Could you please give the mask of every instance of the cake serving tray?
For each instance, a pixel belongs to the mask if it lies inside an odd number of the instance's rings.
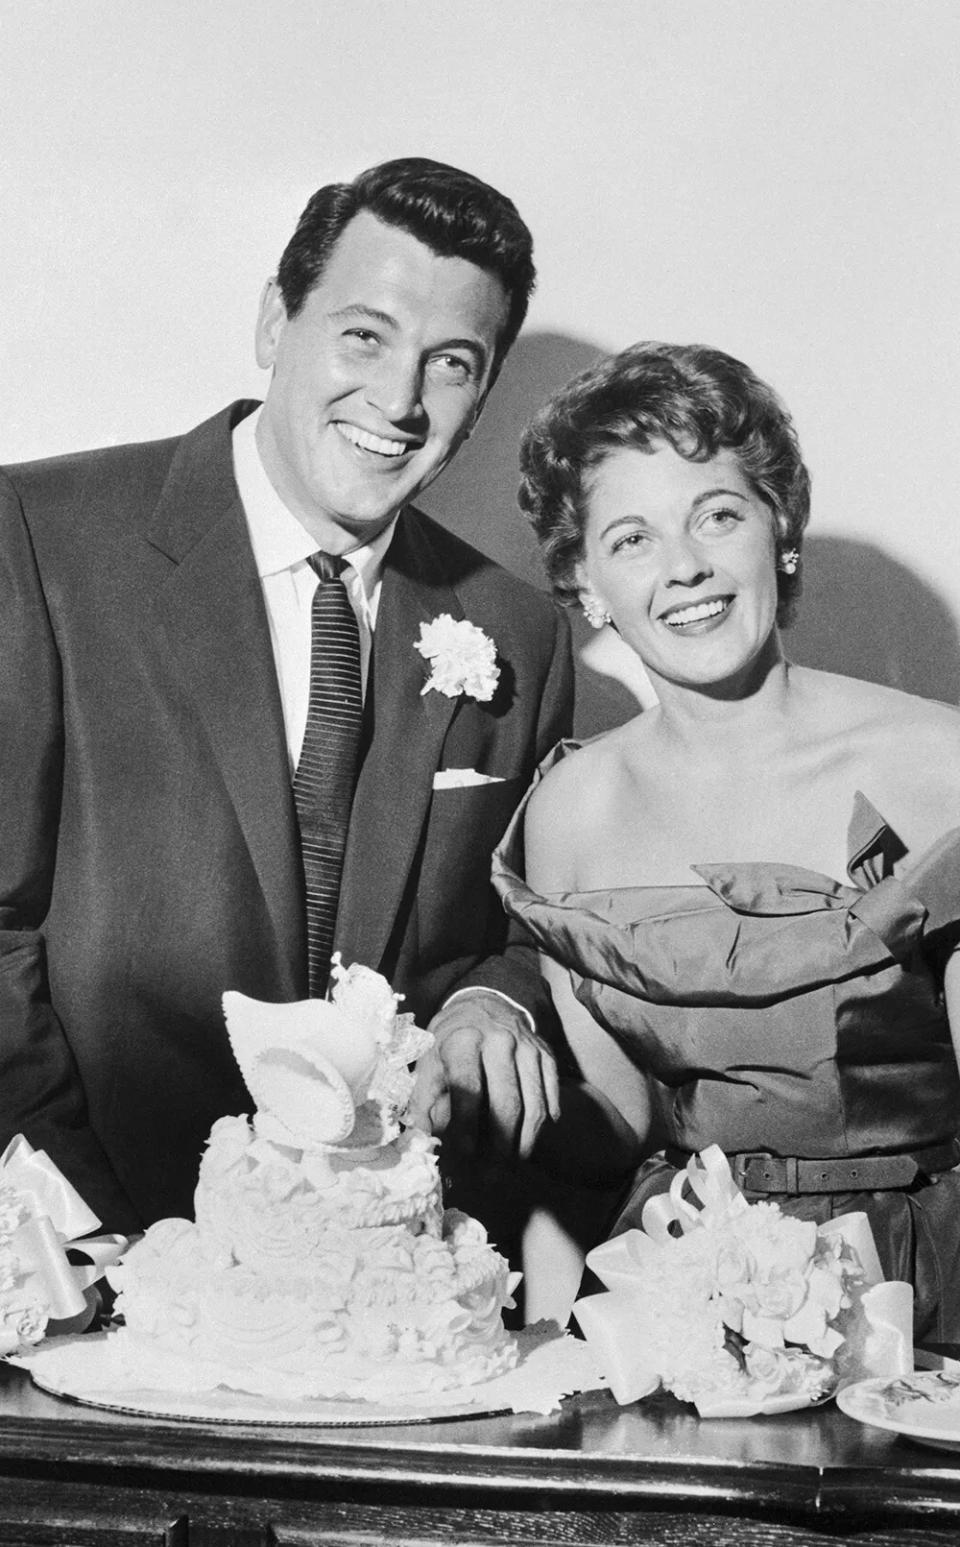
[[[86,1396],[33,1374],[32,1381],[40,1390],[80,1405],[132,1415],[201,1423],[286,1426],[376,1426],[422,1424],[465,1417],[485,1417],[511,1410],[507,1404],[491,1407],[460,1397],[460,1405],[398,1404],[393,1407],[361,1401],[325,1400],[283,1402],[219,1388],[213,1392],[178,1396],[168,1392],[146,1390],[106,1391]],[[473,1390],[480,1394],[482,1386]]]
[[[8,1360],[28,1372],[35,1386],[48,1394],[87,1406],[141,1416],[188,1422],[315,1426],[389,1425],[427,1423],[445,1419],[488,1416],[509,1411],[547,1413],[557,1410],[564,1396],[603,1385],[587,1345],[560,1331],[555,1323],[543,1323],[517,1334],[520,1358],[517,1368],[492,1380],[464,1388],[425,1394],[422,1398],[386,1397],[377,1403],[359,1399],[291,1399],[278,1395],[253,1395],[221,1385],[204,1390],[188,1391],[144,1387],[125,1374],[117,1355],[117,1331],[49,1339],[28,1354]]]

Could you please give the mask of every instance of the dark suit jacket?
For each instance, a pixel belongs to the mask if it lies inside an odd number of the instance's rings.
[[[0,1142],[18,1130],[49,1151],[109,1227],[132,1230],[168,1214],[190,1214],[201,1145],[217,1116],[252,1109],[223,1030],[220,995],[229,987],[274,1002],[307,996],[303,882],[282,714],[262,593],[232,472],[230,429],[254,404],[238,404],[181,438],[38,462],[0,474]],[[424,1024],[452,989],[473,983],[499,987],[537,1010],[543,991],[526,946],[508,944],[506,923],[489,886],[489,857],[540,756],[568,727],[571,687],[568,630],[551,603],[423,515],[404,513],[387,556],[369,688],[369,741],[358,785],[345,865],[338,939],[344,957],[384,971]],[[421,622],[444,612],[473,621],[495,640],[503,672],[490,704],[421,693],[427,666],[413,648]],[[504,782],[433,792],[433,774],[442,767],[475,768]]]

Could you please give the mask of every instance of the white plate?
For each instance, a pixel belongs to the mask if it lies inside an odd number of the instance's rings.
[[[946,1450],[960,1451],[960,1372],[944,1370],[918,1370],[913,1373],[895,1378],[876,1377],[856,1383],[839,1391],[836,1398],[838,1407],[847,1415],[861,1422]]]
[[[829,1395],[815,1400],[807,1396],[794,1393],[755,1399],[719,1399],[697,1404],[698,1415],[703,1419],[720,1418],[741,1418],[778,1415],[801,1410],[829,1401]]]

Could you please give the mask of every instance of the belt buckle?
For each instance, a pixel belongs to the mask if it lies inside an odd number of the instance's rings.
[[[732,1173],[734,1181],[741,1190],[757,1192],[774,1192],[783,1190],[779,1184],[779,1169],[784,1165],[784,1161],[767,1151],[749,1151],[737,1153],[733,1158]]]
[[[758,1192],[781,1193],[795,1195],[799,1193],[799,1162],[797,1157],[781,1157],[768,1152],[745,1152],[738,1156],[733,1178],[743,1190]]]

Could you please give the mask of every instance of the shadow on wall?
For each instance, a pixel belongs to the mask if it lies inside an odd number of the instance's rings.
[[[960,702],[960,639],[949,610],[931,588],[906,567],[869,543],[834,537],[806,537],[803,552],[803,588],[796,622],[785,634],[785,653],[798,663],[892,686],[910,693],[955,704]]]
[[[471,439],[419,503],[453,532],[471,542],[513,572],[544,590],[547,584],[534,537],[516,502],[519,482],[519,444],[524,428],[545,399],[573,376],[602,357],[605,352],[601,347],[560,334],[532,333],[521,337],[510,353]]]
[[[870,544],[841,538],[811,536],[804,543],[804,588],[797,621],[784,637],[788,656],[803,664],[885,684],[930,698],[960,703],[960,641],[949,611],[933,591],[906,567]],[[471,440],[420,503],[449,529],[473,543],[516,574],[544,590],[546,583],[535,540],[517,506],[518,450],[523,428],[547,396],[607,352],[600,346],[566,335],[535,331],[516,342]],[[571,614],[577,669],[576,735],[586,737],[620,723],[653,701],[648,684],[634,657],[608,629],[595,636],[577,609]]]

